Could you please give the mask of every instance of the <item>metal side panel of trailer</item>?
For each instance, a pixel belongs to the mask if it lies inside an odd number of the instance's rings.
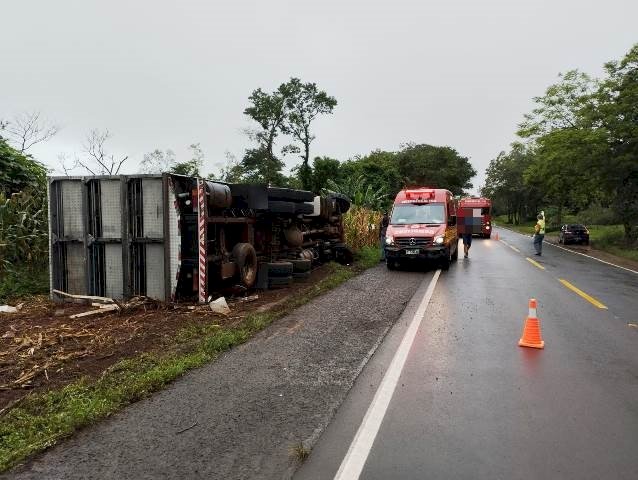
[[[179,237],[171,223],[176,221],[174,209],[168,207],[170,178],[165,175],[132,175],[124,176],[50,177],[49,182],[50,277],[51,288],[73,294],[105,296],[120,300],[141,295],[164,301],[170,300],[174,291],[179,263]]]

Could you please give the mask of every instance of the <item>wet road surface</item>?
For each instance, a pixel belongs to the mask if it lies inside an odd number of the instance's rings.
[[[499,229],[500,241],[475,239],[468,260],[462,259],[448,271],[441,274],[398,377],[395,388],[373,439],[364,437],[370,434],[371,404],[378,405],[379,392],[412,322],[417,304],[426,295],[427,277],[409,305],[362,373],[334,419],[295,478],[300,479],[334,478],[341,465],[342,473],[355,462],[363,462],[360,472],[338,478],[388,479],[475,479],[480,478],[529,479],[535,478],[570,479],[638,479],[638,275],[545,244],[542,257],[534,257],[531,238]],[[530,298],[537,298],[545,350],[527,349],[518,346]]]

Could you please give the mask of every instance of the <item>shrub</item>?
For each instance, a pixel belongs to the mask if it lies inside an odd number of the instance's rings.
[[[379,245],[379,226],[383,213],[363,207],[353,205],[349,211],[344,215],[343,222],[346,244],[356,251],[360,250],[364,247],[374,247]]]

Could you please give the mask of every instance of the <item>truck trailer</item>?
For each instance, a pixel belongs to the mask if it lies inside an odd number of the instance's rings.
[[[289,284],[295,278],[307,277],[312,266],[332,259],[346,264],[352,262],[352,253],[343,240],[342,216],[350,207],[350,200],[339,194],[317,196],[307,191],[248,184],[230,184],[177,174],[68,177],[50,177],[48,183],[50,250],[50,291],[57,290],[72,294],[103,296],[118,299],[145,296],[164,301],[190,301],[207,302],[211,293],[230,288],[246,290],[256,288],[265,289]]]

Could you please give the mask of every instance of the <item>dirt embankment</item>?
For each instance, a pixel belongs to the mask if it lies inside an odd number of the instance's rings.
[[[238,323],[251,312],[267,311],[271,307],[299,294],[330,273],[329,268],[321,267],[313,271],[308,281],[296,283],[285,289],[254,292],[249,296],[253,301],[245,301],[242,297],[228,298],[232,314],[225,317],[213,313],[207,305],[167,304],[152,302],[141,306],[130,312],[114,312],[101,315],[76,318],[70,316],[96,308],[85,305],[54,303],[45,296],[34,297],[25,301],[20,312],[11,314],[0,313],[0,410],[13,404],[30,393],[61,387],[85,376],[96,377],[118,361],[148,352],[166,351],[176,347],[175,336],[183,329],[200,324],[213,323],[222,325]]]

